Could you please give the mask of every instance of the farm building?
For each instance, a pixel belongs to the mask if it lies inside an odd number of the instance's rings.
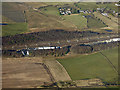
[[[116,6],[120,6],[120,4],[115,4]]]
[[[106,13],[100,13],[104,16],[108,16],[108,14]]]

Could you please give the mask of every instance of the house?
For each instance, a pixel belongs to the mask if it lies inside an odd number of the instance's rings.
[[[63,10],[61,9],[60,7],[59,11]]]
[[[72,9],[68,8],[67,10],[70,11]]]
[[[116,14],[117,17],[118,15],[118,13],[114,13]]]
[[[27,55],[29,56],[29,51],[27,51]]]
[[[71,13],[71,11],[66,11],[66,14],[70,15]]]
[[[24,51],[22,51],[22,54],[25,55]]]
[[[82,17],[86,18],[85,17],[84,14]]]
[[[115,11],[112,12],[115,13]]]
[[[65,12],[61,12],[61,15],[65,15]]]
[[[66,9],[68,8],[59,8],[59,11],[61,15],[67,15],[65,14],[70,15],[72,13],[70,8]]]
[[[97,8],[97,10],[101,10],[101,8]]]
[[[100,13],[104,16],[108,16],[108,14],[106,13]]]
[[[83,10],[79,10],[80,13],[84,13],[84,11]]]
[[[120,4],[115,4],[116,6],[120,6]]]
[[[33,10],[37,11],[39,9],[37,8],[33,8]]]

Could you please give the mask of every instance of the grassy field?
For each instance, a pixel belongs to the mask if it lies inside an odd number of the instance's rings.
[[[51,7],[53,6],[49,7],[48,7],[41,9],[42,12],[49,15],[53,15],[60,16],[59,11],[58,13],[58,8],[56,7]]]
[[[72,2],[25,2],[25,4],[33,7],[33,8],[37,8],[45,6],[51,5],[55,6],[53,5],[60,5],[61,6],[65,4],[70,4],[70,5],[74,3]]]
[[[2,17],[2,22],[5,23],[3,22],[11,23],[15,23],[15,22],[7,17],[3,16]]]
[[[76,4],[72,2],[52,2],[39,2],[41,3],[35,2],[27,2],[23,4],[17,3],[3,3],[3,21],[9,23],[7,24],[11,24],[7,26],[3,26],[3,36],[19,34],[17,33],[23,33],[26,29],[23,28],[24,25],[20,27],[20,21],[22,23],[26,22],[25,21],[24,19],[26,18],[28,25],[29,30],[32,32],[36,32],[49,30],[54,29],[74,30],[86,30],[88,25],[93,32],[92,28],[93,29],[97,29],[93,31],[98,31],[98,29],[104,26],[101,22],[100,22],[94,19],[89,19],[87,24],[87,19],[85,18],[81,15],[77,14],[67,15],[62,15],[64,16],[59,15],[59,11],[58,8],[61,7],[71,7],[76,9],[79,8],[83,9],[87,10],[86,9],[90,10],[95,9],[98,7],[104,7],[109,6],[107,7],[115,8],[114,4],[99,4],[99,5],[93,2],[90,3],[86,2],[76,3]],[[113,28],[117,29],[117,23],[114,23],[114,21],[118,21],[113,19],[112,20],[112,21],[105,17],[101,16],[97,14],[95,15],[103,21],[109,26]],[[11,26],[12,26],[14,22],[18,22],[19,24],[16,24],[17,26],[11,30]],[[41,8],[37,11],[33,9],[35,8],[44,7],[42,6],[49,6],[47,7]],[[9,28],[10,26],[10,31],[12,32],[8,32],[8,26]],[[25,9],[25,15],[23,12]],[[58,7],[55,6],[58,5]],[[21,29],[22,27],[22,31]],[[18,32],[17,30],[18,28]],[[103,20],[102,19],[103,17]]]
[[[2,15],[6,17],[15,22],[25,22],[24,17],[24,16],[23,12],[25,8],[24,7],[19,5],[19,4],[15,2],[11,3],[12,2],[7,3],[9,2],[4,2],[2,5]]]
[[[24,33],[28,31],[28,28],[27,23],[12,23],[14,24],[10,24],[2,26],[2,36],[5,36],[19,34]]]
[[[95,18],[91,18],[93,17],[87,19],[88,21],[87,26],[88,24],[88,28],[101,28],[107,26],[105,25],[99,20]]]
[[[103,80],[104,81],[108,82],[112,82],[116,80],[117,78],[117,74],[112,67],[107,61],[105,57],[104,57],[98,52],[99,53],[95,53],[90,55],[81,55],[76,57],[72,57],[71,59],[71,57],[58,59],[57,60],[65,67],[69,74],[73,81],[74,80],[84,79],[91,78],[99,78]],[[102,53],[107,54],[108,58],[110,58],[111,62],[117,67],[117,48],[112,48],[114,49],[102,51]],[[111,55],[111,52],[115,52],[113,53]]]
[[[111,18],[112,21],[116,23],[119,23],[118,20],[119,22],[118,18],[113,16],[114,15],[108,14],[108,17]]]
[[[97,6],[95,2],[79,2],[81,3],[77,3],[77,7],[81,8],[81,10],[92,9],[97,8]]]
[[[118,48],[113,48],[115,49],[106,50],[102,52],[103,54],[109,58],[109,59],[113,64],[116,68],[118,71]]]
[[[59,65],[59,61],[58,63],[54,58],[50,57],[43,58],[46,59],[44,61],[45,65],[47,65],[54,78],[56,82],[59,81],[69,81],[72,79],[70,77],[63,66],[60,64]]]
[[[65,20],[60,19],[62,18],[57,14],[58,10],[57,12],[53,10],[52,12],[53,12],[55,13],[51,13],[51,11],[48,11],[50,10],[52,9],[50,9],[48,10],[47,9],[47,12],[45,11],[36,12],[32,10],[31,11],[27,11],[26,14],[29,26],[29,28],[37,28],[37,31],[41,31],[53,29],[68,29],[68,30],[73,28],[75,27],[71,25],[73,24]],[[56,10],[56,8],[52,7],[53,8]],[[34,29],[33,32],[35,31]],[[47,14],[48,13],[50,14]]]
[[[94,2],[79,2],[81,3],[77,3],[77,7],[81,8],[83,10],[89,9],[90,10],[98,8],[106,8],[107,6],[107,9],[111,9],[117,11],[118,10],[117,6],[114,5],[114,3],[102,4],[97,4]]]
[[[104,23],[105,21],[106,26],[107,25],[116,31],[118,30],[118,24],[114,22],[108,18],[104,16],[97,12],[95,12],[94,15],[98,18],[100,18]]]
[[[77,26],[75,27],[79,29],[87,28],[87,19],[78,14],[79,15],[69,15],[63,16],[64,20],[69,22],[73,24],[73,26]]]

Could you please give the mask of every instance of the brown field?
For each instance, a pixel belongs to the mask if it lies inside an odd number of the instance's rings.
[[[105,22],[106,25],[109,25],[107,26],[114,30],[114,32],[118,32],[118,24],[112,20],[111,20],[108,18],[104,16],[97,12],[94,13],[95,17],[99,18],[104,22]]]
[[[29,58],[25,57],[27,58],[3,58],[2,63],[2,70],[3,68],[2,75],[2,87],[5,88],[32,88],[40,86],[44,84],[44,82],[52,83],[52,82],[49,75],[43,66],[44,65],[39,64],[42,63],[42,59],[40,58]]]
[[[64,67],[56,60],[54,59],[49,58],[51,59],[45,59],[44,62],[47,66],[52,74],[56,82],[61,81],[70,81],[71,79]]]
[[[113,16],[109,14],[108,13],[108,17],[111,18],[112,21],[118,24],[119,22],[118,23],[118,18]]]

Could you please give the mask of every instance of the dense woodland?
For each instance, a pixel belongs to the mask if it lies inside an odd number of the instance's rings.
[[[62,56],[66,54],[70,51],[69,48],[70,47],[64,47],[60,49],[43,50],[24,50],[24,52],[29,51],[29,57],[42,56],[48,56],[49,55],[57,57],[58,56]],[[8,57],[24,57],[28,55],[24,55],[22,54],[22,50],[18,51],[14,50],[2,50],[2,55]]]
[[[25,34],[20,34],[12,36],[8,36],[2,37],[2,43],[3,47],[8,46],[12,46],[17,45],[18,47],[22,45],[31,44],[38,43],[42,42],[41,43],[50,41],[55,42],[53,41],[68,40],[75,39],[79,39],[83,37],[90,38],[88,37],[95,36],[93,37],[100,35],[98,36],[102,35],[106,35],[106,36],[111,34],[112,36],[112,33],[108,33],[110,34],[107,33],[101,33],[89,31],[80,31],[82,32],[78,31],[73,31],[57,30],[49,30],[51,31],[37,32]]]
[[[109,49],[114,47],[118,47],[119,46],[118,42],[111,42],[109,43],[102,43],[91,45],[86,45],[82,44],[74,46],[68,46],[57,49],[47,50],[27,50],[26,48],[26,51],[30,51],[29,52],[29,57],[42,56],[51,56],[49,55],[57,57],[59,56],[63,56],[70,52],[78,54],[83,54],[90,53],[103,50]],[[3,56],[12,57],[23,57],[28,56],[28,55],[24,55],[22,54],[22,50],[18,51],[14,50],[2,50],[2,52]],[[23,51],[25,52],[25,50]]]
[[[79,54],[91,53],[94,52],[108,49],[119,46],[119,43],[117,42],[112,42],[108,43],[102,43],[91,45],[83,45],[85,44],[81,45],[78,45],[71,47],[71,52]]]

